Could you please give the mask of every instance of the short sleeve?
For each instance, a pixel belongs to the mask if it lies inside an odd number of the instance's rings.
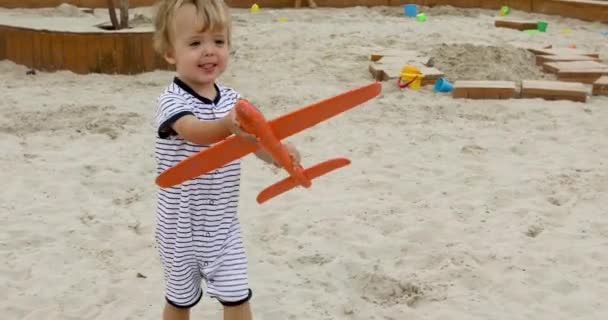
[[[194,114],[192,107],[182,96],[172,93],[165,93],[159,97],[158,102],[156,118],[157,131],[159,137],[164,139],[177,134],[171,127],[174,122],[185,115]]]
[[[236,104],[237,100],[241,98],[241,97],[240,93],[233,89],[228,87],[222,87],[224,86],[220,87],[221,98],[218,104],[219,109],[225,112],[227,112],[231,110],[234,106]]]

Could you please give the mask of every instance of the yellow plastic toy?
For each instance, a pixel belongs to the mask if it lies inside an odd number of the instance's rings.
[[[254,3],[251,7],[250,9],[251,13],[255,13],[259,12],[259,8],[260,9],[258,4],[256,3]]]
[[[401,88],[409,87],[417,91],[420,87],[424,76],[419,69],[415,67],[410,65],[405,65],[402,69],[399,77],[397,83],[397,85]]]

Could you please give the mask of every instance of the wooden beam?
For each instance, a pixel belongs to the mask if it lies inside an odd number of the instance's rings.
[[[524,30],[537,29],[537,21],[529,20],[502,19],[498,19],[496,20],[495,21],[495,27],[509,28],[518,30],[522,31]]]
[[[604,1],[590,0],[532,0],[532,10],[537,13],[562,16],[565,17],[575,18],[588,21],[597,21],[604,22],[608,21],[608,2]]]
[[[506,99],[515,98],[517,94],[516,82],[510,81],[468,81],[459,80],[454,83],[452,94],[453,98],[484,99]]]
[[[593,95],[603,95],[608,96],[608,76],[603,76],[594,82],[593,87]]]
[[[573,72],[588,70],[601,70],[608,69],[608,65],[606,65],[596,61],[558,61],[554,62],[547,62],[543,63],[543,70],[546,72],[555,73],[559,74],[559,73],[568,71]]]
[[[591,56],[579,55],[566,54],[562,55],[536,55],[536,65],[542,65],[547,62],[558,62],[579,61],[594,61],[599,62],[599,58],[589,57]]]
[[[380,81],[395,80],[399,78],[403,67],[408,64],[417,67],[423,75],[422,85],[432,84],[438,79],[444,76],[444,73],[437,69],[431,67],[427,67],[421,63],[409,62],[407,60],[391,59],[383,58],[382,60],[370,63],[368,69],[375,80]]]
[[[589,90],[586,86],[581,83],[556,81],[538,80],[524,80],[522,83],[522,87],[521,94],[522,98],[542,98],[546,100],[568,100],[580,102],[586,102],[586,100]]]
[[[580,55],[587,56],[595,58],[599,58],[599,54],[595,52],[591,52],[576,48],[570,48],[564,47],[566,48],[529,48],[527,49],[537,55]]]

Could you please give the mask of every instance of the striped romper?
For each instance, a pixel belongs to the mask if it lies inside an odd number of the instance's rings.
[[[156,238],[165,279],[165,296],[168,302],[174,306],[182,308],[192,307],[201,299],[203,291],[201,285],[205,280],[208,295],[218,300],[225,305],[236,305],[246,301],[252,296],[248,285],[247,260],[241,236],[237,212],[240,181],[240,160],[235,160],[227,165],[173,187],[159,189],[157,196],[157,217]],[[217,97],[212,101],[199,95],[181,80],[175,78],[158,99],[156,120],[157,132],[155,156],[159,173],[207,147],[185,141],[170,126],[181,116],[193,114],[200,120],[214,120],[224,117],[231,110],[239,96],[233,89],[216,85]]]

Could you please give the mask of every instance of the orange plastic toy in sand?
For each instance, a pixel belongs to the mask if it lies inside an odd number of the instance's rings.
[[[349,160],[345,158],[336,158],[325,161],[306,169],[301,166],[295,166],[286,148],[280,141],[285,138],[359,105],[377,96],[382,91],[380,82],[375,82],[320,101],[268,121],[264,117],[256,108],[247,101],[242,99],[236,102],[235,108],[239,122],[243,130],[254,135],[258,138],[258,143],[250,142],[233,135],[182,161],[161,173],[156,179],[156,183],[161,187],[171,187],[215,169],[255,151],[260,147],[267,151],[279,165],[289,173],[288,177],[266,188],[258,196],[256,201],[260,204],[297,186],[310,187],[313,179],[349,164]]]

